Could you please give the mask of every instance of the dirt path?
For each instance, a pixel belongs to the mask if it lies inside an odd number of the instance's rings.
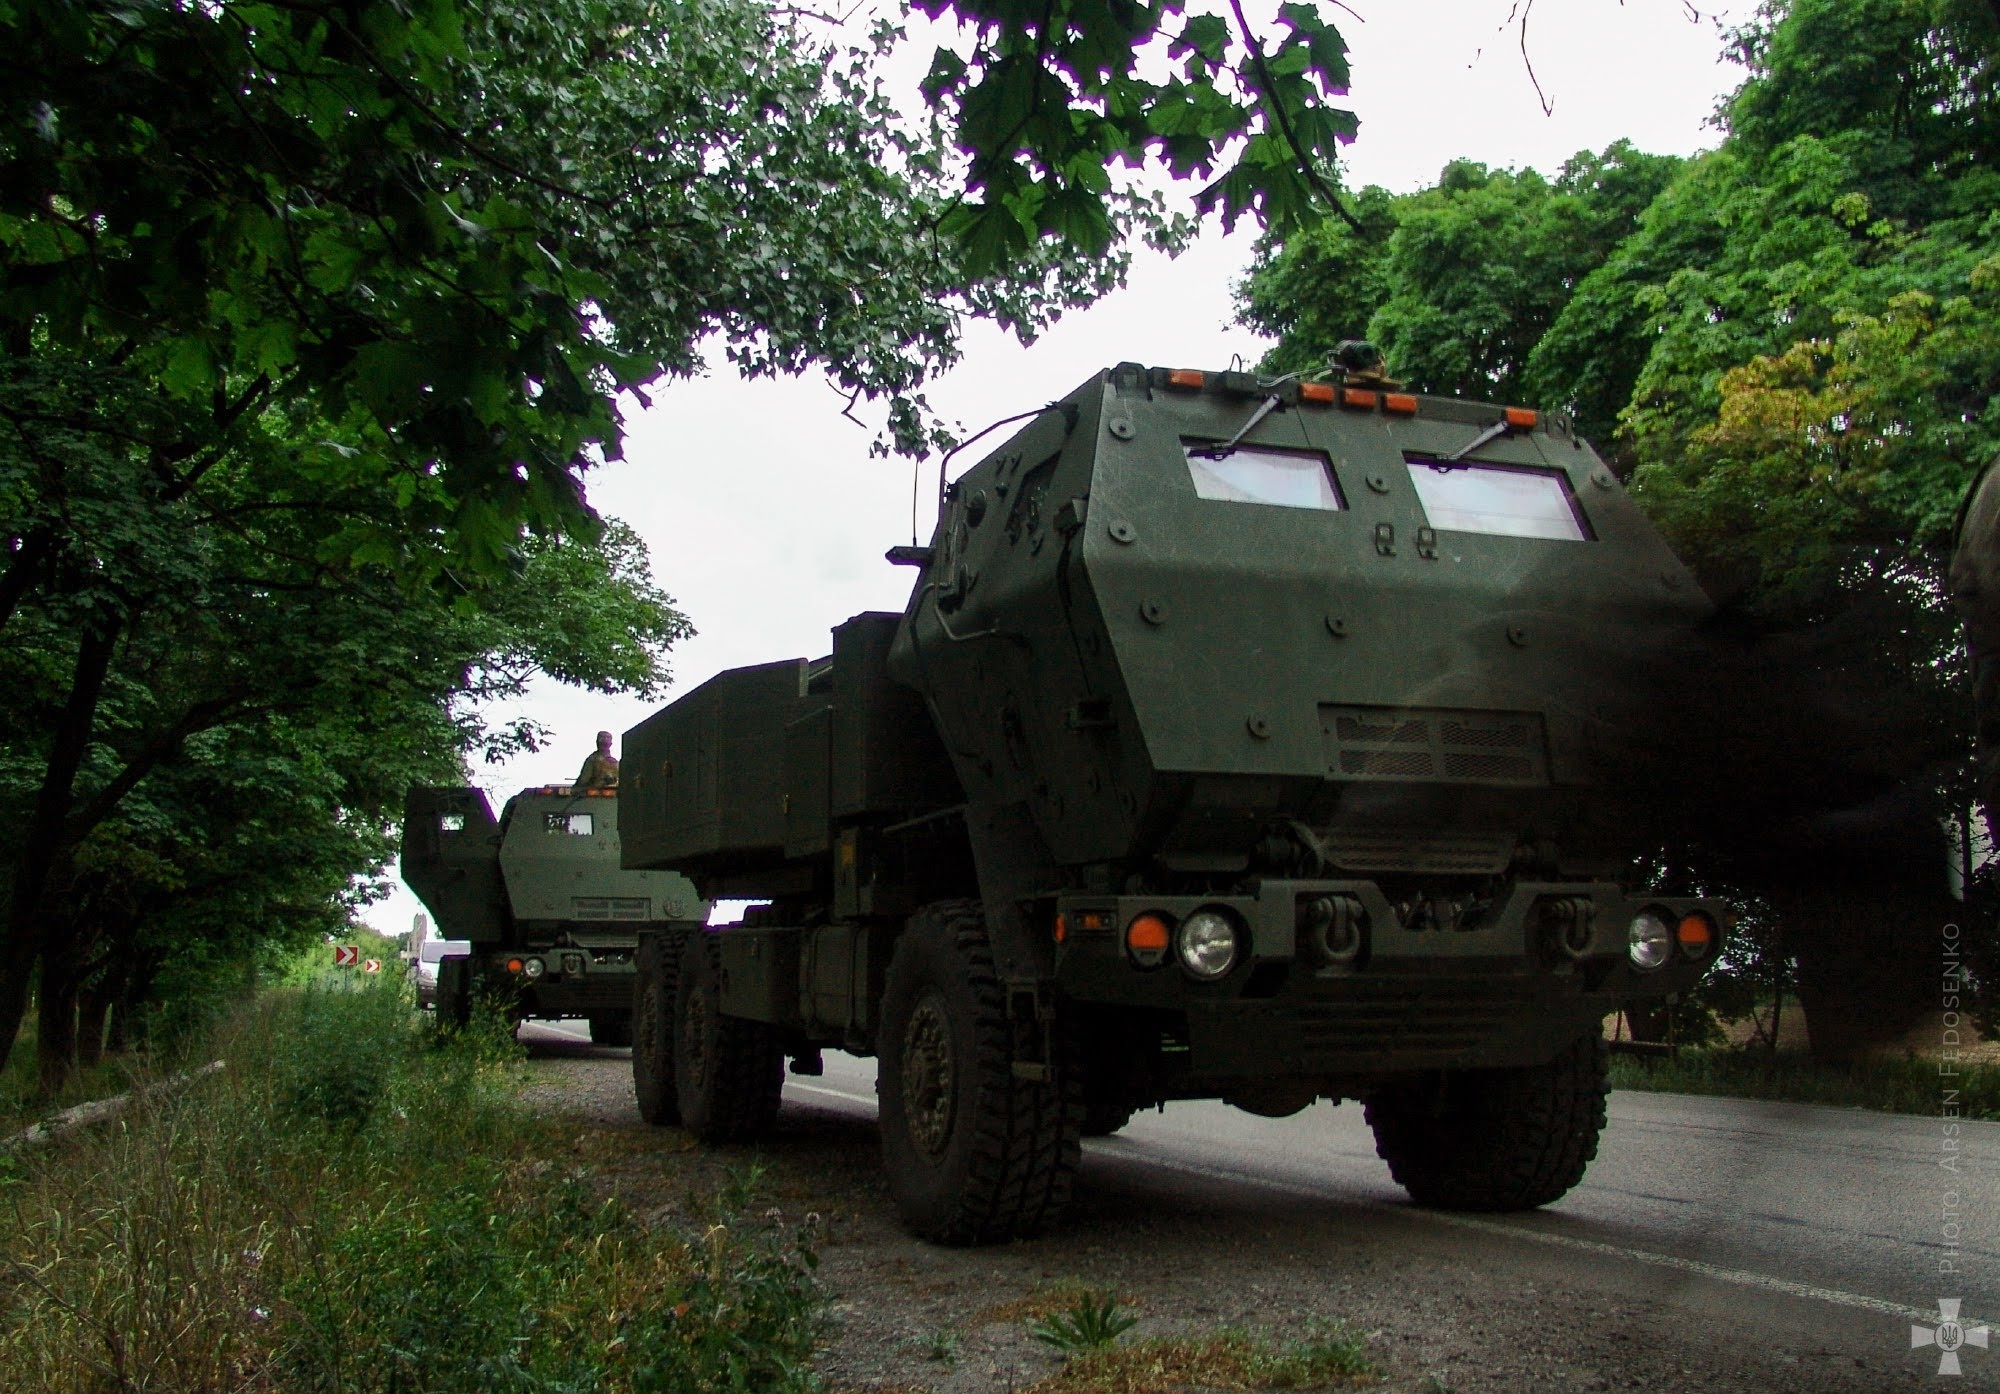
[[[820,1367],[836,1391],[1016,1391],[1058,1371],[1063,1359],[1028,1333],[1032,1318],[1068,1305],[1079,1287],[1116,1294],[1140,1323],[1126,1340],[1247,1329],[1282,1345],[1339,1330],[1360,1338],[1386,1380],[1374,1388],[1425,1394],[1629,1389],[1872,1394],[1931,1386],[1931,1368],[1907,1350],[1895,1321],[1864,1322],[1806,1299],[1741,1291],[1484,1234],[1440,1228],[1380,1206],[1351,1206],[1131,1164],[1103,1145],[1089,1147],[1077,1202],[1060,1234],[989,1249],[946,1250],[911,1239],[897,1225],[880,1176],[873,1118],[826,1092],[789,1088],[777,1136],[758,1149],[700,1150],[678,1130],[645,1128],[632,1103],[628,1052],[605,1050],[534,1029],[531,1098],[546,1111],[574,1117],[611,1145],[613,1183],[640,1214],[673,1215],[689,1195],[762,1169],[752,1210],[788,1225],[816,1212],[825,1224],[820,1274],[831,1297],[832,1330]],[[1960,1388],[1999,1388],[1982,1352],[1968,1361]]]

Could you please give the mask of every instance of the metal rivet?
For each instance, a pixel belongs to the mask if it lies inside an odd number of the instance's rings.
[[[1325,616],[1325,624],[1329,633],[1336,638],[1345,638],[1348,632],[1347,624],[1343,617],[1330,613]]]
[[[1140,610],[1143,619],[1150,624],[1159,625],[1166,621],[1168,614],[1168,608],[1164,601],[1149,599],[1142,602]]]
[[[1123,418],[1114,418],[1109,422],[1108,429],[1113,436],[1121,440],[1130,440],[1135,436],[1136,432],[1134,425],[1130,420]]]
[[[1507,626],[1506,635],[1509,642],[1518,647],[1525,647],[1528,641],[1528,631],[1522,626],[1517,624]]]
[[[1138,536],[1136,528],[1124,521],[1117,521],[1108,525],[1108,534],[1113,540],[1122,544],[1130,544],[1136,542]]]
[[[1367,475],[1365,481],[1368,488],[1377,493],[1387,493],[1389,486],[1386,476],[1377,473]]]
[[[1269,739],[1271,732],[1267,719],[1260,715],[1251,715],[1246,722],[1246,728],[1251,736],[1259,740]]]

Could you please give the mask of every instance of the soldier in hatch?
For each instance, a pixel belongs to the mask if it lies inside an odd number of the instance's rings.
[[[613,732],[600,730],[596,739],[596,749],[587,758],[575,782],[575,787],[584,789],[617,787],[619,782],[619,761],[611,752],[614,739]]]

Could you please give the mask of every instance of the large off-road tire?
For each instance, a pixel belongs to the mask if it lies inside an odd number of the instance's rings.
[[[878,1083],[880,1127],[888,1187],[907,1226],[920,1237],[946,1244],[978,1244],[1031,1234],[1055,1222],[1067,1205],[1079,1159],[1083,1110],[1080,1077],[1062,1060],[1048,1061],[1041,1080],[1018,1077],[1005,996],[994,966],[979,903],[950,900],[920,910],[899,940],[887,971],[878,1044]]]
[[[1469,1211],[1518,1211],[1549,1204],[1578,1183],[1594,1155],[1605,1120],[1607,1054],[1603,1040],[1591,1036],[1575,1042],[1547,1064],[1528,1068],[1456,1071],[1380,1092],[1366,1102],[1366,1118],[1395,1180],[1422,1206]]]
[[[637,951],[633,1009],[631,1013],[633,1078],[637,1105],[642,1118],[651,1125],[669,1125],[680,1121],[673,1052],[675,1003],[680,943],[672,937],[656,934],[643,939]]]
[[[630,1046],[633,1041],[632,1015],[628,1010],[593,1014],[587,1020],[591,1040],[594,1044],[612,1047]]]
[[[463,1029],[470,1024],[472,995],[471,959],[463,955],[439,959],[435,994],[436,1022],[439,1028],[447,1030]]]
[[[723,1015],[720,1003],[721,970],[720,947],[714,932],[690,934],[681,952],[675,1003],[673,1053],[679,1112],[683,1126],[705,1143],[749,1142],[767,1134],[774,1125],[782,1091],[784,1060],[779,1034],[770,1024]]]

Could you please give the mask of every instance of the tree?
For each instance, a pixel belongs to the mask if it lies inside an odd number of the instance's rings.
[[[1621,140],[1599,155],[1580,153],[1552,181],[1533,171],[1493,171],[1473,162],[1453,162],[1430,189],[1399,197],[1371,187],[1356,198],[1359,231],[1333,219],[1282,241],[1267,239],[1238,296],[1244,322],[1280,337],[1263,366],[1277,372],[1319,366],[1339,339],[1370,337],[1383,348],[1392,372],[1420,390],[1517,401],[1534,396],[1530,358],[1580,282],[1612,254],[1680,164],[1676,159],[1643,154]],[[1572,404],[1566,393],[1549,404]]]

